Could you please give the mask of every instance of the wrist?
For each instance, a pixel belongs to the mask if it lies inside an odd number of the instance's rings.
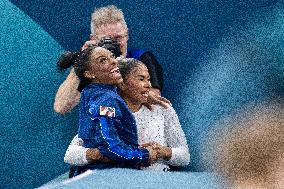
[[[166,147],[165,152],[164,158],[163,159],[167,161],[169,161],[171,159],[172,155],[172,149],[170,147]]]
[[[100,160],[102,157],[98,149],[93,148],[89,148],[86,152],[86,158],[88,162],[92,162]]]
[[[79,81],[79,79],[74,70],[74,68],[72,68],[68,76],[70,80],[71,79],[74,80]]]

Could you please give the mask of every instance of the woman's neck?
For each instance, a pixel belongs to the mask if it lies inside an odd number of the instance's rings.
[[[140,109],[142,105],[142,104],[130,98],[128,98],[122,95],[123,100],[124,99],[127,104],[129,108],[132,112],[138,112]]]
[[[94,80],[89,83],[93,84],[97,84],[109,86],[113,86],[115,87],[118,85],[114,84],[107,84],[103,82],[99,82],[99,81]]]

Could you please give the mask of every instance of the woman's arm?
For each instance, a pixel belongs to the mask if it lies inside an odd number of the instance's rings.
[[[184,166],[189,164],[190,160],[190,156],[186,139],[185,135],[182,129],[177,115],[175,111],[172,107],[168,107],[170,108],[165,109],[164,113],[165,123],[165,137],[167,144],[167,146],[171,148],[171,157],[168,162],[170,165],[177,166]]]
[[[96,127],[98,127],[99,131],[94,131],[92,127],[91,129],[85,128],[79,129],[79,136],[81,136],[84,141],[84,146],[88,148],[92,146],[97,142],[95,138],[92,134],[96,133],[101,135],[100,137],[101,142],[101,146],[97,148],[104,158],[105,157],[109,158],[113,162],[122,162],[122,161],[130,163],[134,165],[138,165],[152,163],[157,160],[157,152],[150,147],[146,148],[140,148],[133,145],[127,144],[121,140],[114,125],[114,120],[103,116],[99,116],[101,117],[92,118],[95,123]],[[83,133],[86,131],[88,133]]]
[[[71,142],[67,150],[66,151],[64,159],[64,162],[69,164],[72,165],[80,166],[88,164],[96,161],[101,162],[107,163],[111,163],[113,162],[109,159],[105,157],[103,157],[97,148],[86,148],[83,146],[84,144],[83,140],[76,135]]]
[[[77,165],[79,166],[88,164],[89,162],[87,159],[86,155],[88,150],[88,148],[83,147],[84,143],[82,139],[78,138],[78,135],[76,135],[71,142],[69,146],[66,151],[64,158],[64,162],[69,164],[72,165]]]
[[[74,68],[72,68],[70,72],[70,73],[66,79],[60,86],[55,97],[54,106],[55,113],[56,112],[62,114],[63,114],[71,110],[79,103],[80,99],[80,93],[77,89],[80,81],[79,80],[74,71]]]

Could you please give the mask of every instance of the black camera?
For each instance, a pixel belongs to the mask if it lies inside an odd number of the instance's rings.
[[[109,37],[105,37],[103,38],[99,41],[97,45],[100,47],[102,47],[112,52],[113,54],[116,58],[120,56],[121,56],[122,52],[121,51],[120,46],[118,42]]]

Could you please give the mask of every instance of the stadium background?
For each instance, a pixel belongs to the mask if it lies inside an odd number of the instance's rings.
[[[0,5],[0,34],[1,49],[0,58],[1,125],[0,146],[1,151],[0,162],[1,178],[0,182],[1,188],[36,188],[68,170],[68,166],[63,161],[64,153],[70,141],[76,132],[77,122],[77,109],[64,116],[58,115],[53,112],[53,101],[57,89],[68,73],[59,73],[56,68],[56,59],[65,50],[77,51],[88,38],[90,30],[90,15],[94,8],[114,4],[123,9],[129,29],[130,36],[129,47],[150,49],[164,68],[165,84],[164,96],[170,99],[178,114],[189,143],[192,163],[182,171],[201,171],[199,150],[202,145],[202,140],[212,125],[221,118],[247,105],[257,104],[278,97],[283,97],[284,91],[284,65],[283,61],[284,27],[284,7],[282,0],[243,0],[237,1],[229,0],[177,1],[169,0],[165,1],[157,0],[140,1],[136,0],[129,1],[123,0],[118,1],[64,0],[59,1],[53,0],[1,0]]]

